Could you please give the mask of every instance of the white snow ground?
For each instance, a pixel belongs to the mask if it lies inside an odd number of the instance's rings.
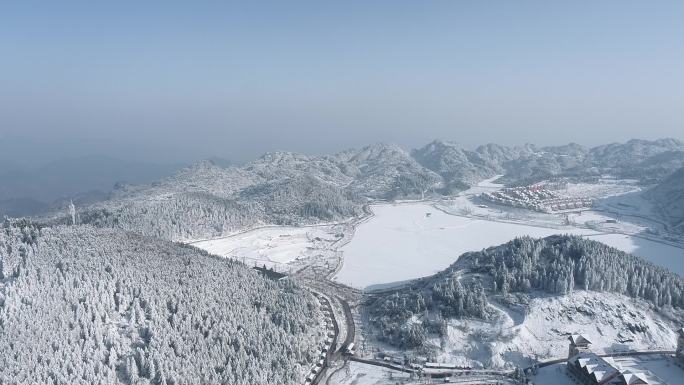
[[[371,206],[375,216],[370,220],[359,225],[351,242],[342,248],[344,255],[344,262],[342,268],[335,278],[339,282],[359,288],[408,280],[433,274],[449,266],[464,252],[477,250],[507,242],[518,236],[528,235],[538,237],[548,236],[559,232],[558,230],[524,225],[489,221],[446,214],[425,203],[409,203],[405,204],[384,204]],[[578,234],[593,234],[591,230],[569,229],[563,232]]]
[[[338,239],[333,232],[331,226],[315,226],[301,227],[271,226],[251,230],[225,237],[191,243],[192,245],[205,250],[215,255],[242,260],[248,264],[256,264],[260,266],[264,264],[268,267],[284,268],[283,266],[298,259],[311,257],[327,244],[332,244]]]
[[[375,216],[358,227],[352,241],[342,248],[344,255],[344,264],[335,278],[339,282],[358,288],[367,288],[376,285],[387,285],[433,274],[449,266],[464,252],[474,251],[507,242],[518,236],[542,237],[554,234],[568,234],[585,235],[627,252],[633,252],[684,276],[684,250],[679,248],[636,237],[614,234],[604,235],[594,230],[569,226],[557,228],[531,226],[520,223],[508,223],[447,214],[426,203],[406,203],[402,204],[384,204],[371,206]]]

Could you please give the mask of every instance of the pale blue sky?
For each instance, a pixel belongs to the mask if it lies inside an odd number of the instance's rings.
[[[459,141],[468,147],[487,142],[557,144],[573,141],[588,145],[637,138],[682,137],[684,122],[684,1],[386,1],[237,2],[167,1],[10,1],[0,4],[0,149],[7,157],[31,149],[47,158],[92,153],[147,160],[184,161],[214,155],[245,161],[274,148],[319,154],[381,141],[414,148],[436,138]]]

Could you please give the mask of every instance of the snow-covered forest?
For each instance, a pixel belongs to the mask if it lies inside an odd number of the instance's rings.
[[[5,221],[0,234],[0,384],[195,384],[208,383],[239,384],[302,384],[306,373],[316,357],[316,347],[323,337],[318,304],[313,296],[289,281],[272,281],[240,263],[213,257],[195,248],[111,229],[99,229],[89,226],[64,226],[41,228],[30,223]]]
[[[371,325],[379,330],[381,339],[398,347],[417,347],[422,345],[429,333],[444,334],[445,319],[462,317],[486,319],[489,311],[486,293],[506,296],[517,292],[525,296],[541,293],[564,295],[573,290],[584,290],[615,293],[648,301],[655,309],[670,308],[684,309],[684,279],[678,275],[638,257],[623,252],[600,243],[577,236],[552,236],[544,238],[521,237],[502,245],[477,252],[466,253],[447,269],[429,278],[418,280],[399,291],[379,296],[367,304]],[[415,317],[422,317],[422,322],[416,322]]]
[[[526,237],[516,239],[501,247],[485,250],[480,253],[468,254],[463,261],[472,270],[483,271],[494,277],[494,290],[505,294],[509,292],[529,292],[539,290],[554,294],[565,294],[577,288],[586,290],[610,292],[647,300],[657,307],[668,306],[684,308],[684,281],[680,276],[640,258],[610,247],[602,243],[575,236],[552,236],[542,239],[537,239]]]

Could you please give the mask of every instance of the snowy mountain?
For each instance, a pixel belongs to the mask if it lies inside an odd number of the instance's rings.
[[[654,187],[644,195],[653,202],[662,216],[670,225],[672,230],[677,232],[684,233],[684,168],[682,168]]]
[[[678,151],[684,150],[684,143],[678,140],[669,138],[650,141],[646,140],[632,139],[625,143],[616,143],[594,147],[590,151],[588,155],[589,162],[607,168],[621,168],[626,166],[637,165],[643,162],[652,156],[667,152]]]
[[[532,145],[530,154],[522,154],[519,158],[508,161],[504,164],[505,176],[502,181],[508,184],[529,184],[557,176],[576,177],[580,178],[595,177],[606,174],[622,178],[636,179],[646,184],[656,182],[669,175],[684,164],[684,143],[674,139],[662,139],[651,141],[634,139],[624,143],[616,143],[598,146],[588,149],[576,144],[561,146],[536,148]]]
[[[421,165],[442,176],[445,186],[444,192],[448,194],[460,191],[469,187],[484,179],[504,173],[503,164],[508,161],[519,158],[523,154],[528,153],[526,148],[512,148],[491,144],[479,147],[473,151],[465,149],[455,143],[439,141],[435,141],[419,149],[414,150],[411,154]]]
[[[504,174],[502,181],[508,184],[526,184],[557,176],[594,177],[607,173],[649,182],[669,175],[675,167],[684,164],[683,144],[672,138],[653,142],[633,140],[624,144],[616,144],[587,149],[577,144],[538,148],[532,145],[509,147],[490,144],[469,150],[450,142],[435,141],[410,153],[394,145],[378,144],[325,156],[309,156],[288,152],[271,152],[246,165],[222,167],[210,161],[202,161],[160,181],[141,185],[117,184],[107,199],[98,202],[78,201],[80,221],[102,227],[113,227],[172,240],[185,240],[218,236],[259,224],[287,224],[292,225],[345,220],[361,213],[363,204],[371,200],[417,198],[432,194],[453,194],[494,175]],[[49,223],[64,223],[66,219],[61,208]]]
[[[315,349],[324,337],[318,303],[312,295],[288,281],[274,281],[239,263],[211,256],[195,248],[109,229],[98,229],[88,226],[40,228],[25,222],[5,223],[0,239],[0,383],[112,384],[179,384],[190,383],[263,384],[267,383],[302,384],[318,353]]]
[[[345,172],[353,178],[350,187],[352,192],[357,195],[372,198],[387,199],[409,197],[420,197],[422,193],[439,186],[441,179],[438,175],[422,166],[407,152],[395,145],[378,144],[365,147],[358,151],[353,150],[340,153],[336,157],[342,161],[345,168]]]
[[[419,165],[409,154],[394,145],[375,145],[330,156],[314,157],[285,152],[269,153],[243,167],[220,167],[208,161],[200,162],[158,182],[140,186],[120,185],[111,193],[111,198],[79,209],[80,222],[98,226],[119,228],[141,234],[175,240],[205,238],[225,234],[247,227],[262,224],[298,224],[339,221],[362,214],[362,205],[368,199],[403,197],[420,197],[422,193],[440,182],[440,177]],[[68,219],[61,213],[49,223],[64,223]]]

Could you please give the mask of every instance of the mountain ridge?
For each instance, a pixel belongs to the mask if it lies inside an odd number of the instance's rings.
[[[684,163],[684,144],[674,139],[665,139],[657,141],[634,140],[626,143],[586,148],[576,144],[539,148],[530,144],[514,147],[487,144],[470,151],[453,142],[435,141],[409,152],[394,144],[379,143],[330,155],[312,156],[284,151],[269,152],[249,163],[224,167],[207,160],[198,162],[182,169],[172,176],[144,185],[119,185],[104,201],[87,204],[79,208],[81,221],[107,227],[117,227],[147,235],[160,236],[167,239],[182,240],[219,236],[247,227],[265,224],[281,224],[296,225],[344,220],[360,214],[365,203],[377,200],[414,199],[432,195],[449,195],[467,188],[487,178],[503,174],[501,181],[510,185],[533,183],[542,179],[559,177],[594,178],[611,171],[621,176],[640,177],[649,184],[656,175],[669,176],[670,169]],[[67,219],[61,212],[54,212],[49,220],[59,222]]]

